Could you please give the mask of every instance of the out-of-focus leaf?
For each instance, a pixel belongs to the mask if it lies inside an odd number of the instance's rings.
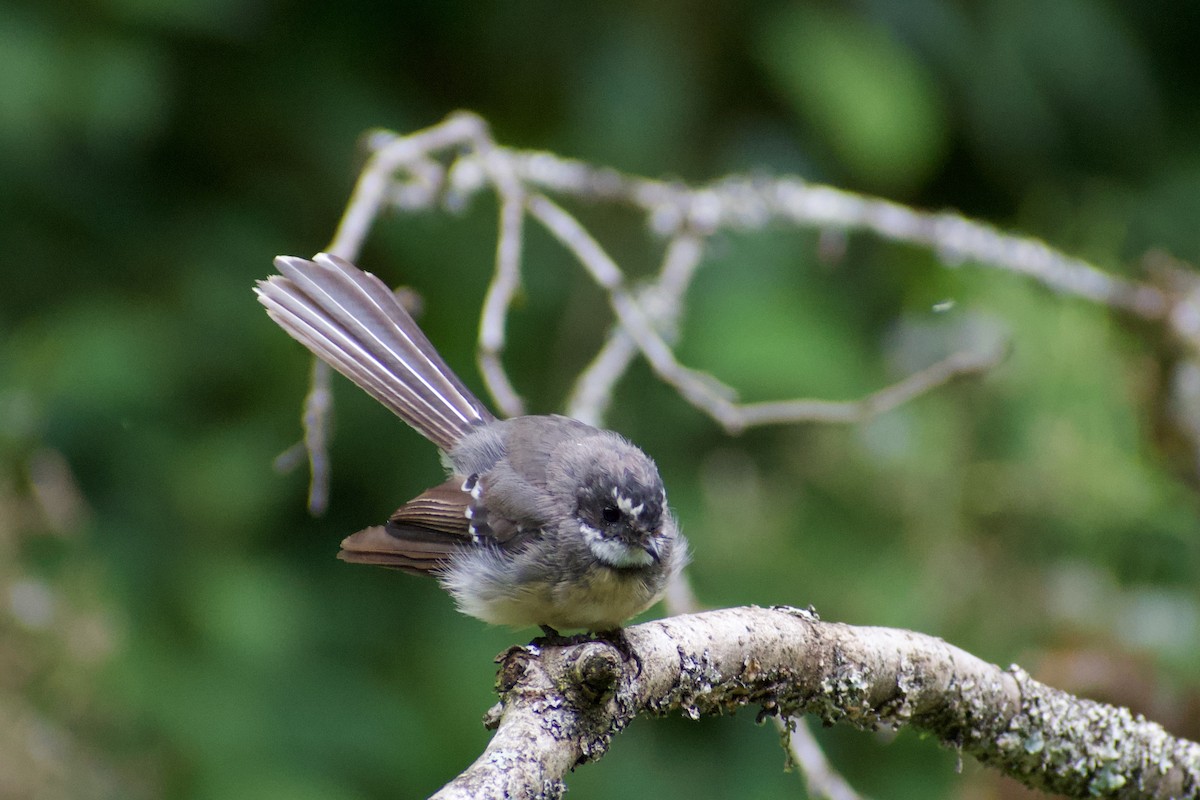
[[[896,192],[920,185],[939,164],[947,145],[946,111],[933,77],[913,53],[870,22],[842,11],[830,11],[804,5],[791,5],[765,19],[757,44],[760,59],[783,98],[803,122],[812,127],[856,179],[878,189]]]

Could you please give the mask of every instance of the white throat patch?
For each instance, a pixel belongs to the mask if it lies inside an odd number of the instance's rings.
[[[598,560],[610,566],[618,568],[646,567],[653,563],[654,559],[650,553],[643,548],[603,537],[600,531],[588,525],[581,523],[580,528],[591,552]]]

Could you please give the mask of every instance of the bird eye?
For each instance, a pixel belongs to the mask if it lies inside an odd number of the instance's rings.
[[[620,512],[615,506],[607,505],[602,510],[601,515],[604,522],[610,524],[615,523],[620,520],[621,516]]]

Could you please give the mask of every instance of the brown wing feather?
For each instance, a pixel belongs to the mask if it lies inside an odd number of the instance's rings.
[[[470,520],[466,512],[474,501],[469,492],[463,490],[464,479],[460,476],[453,476],[444,483],[429,489],[396,510],[389,519],[389,525],[405,527],[411,526],[452,535],[470,540],[469,526]]]
[[[458,537],[451,537],[446,534],[425,534],[425,539],[419,538],[423,532],[418,529],[403,531],[383,526],[375,526],[358,532],[343,540],[338,558],[346,562],[384,566],[419,575],[432,574],[447,563],[457,546]]]
[[[462,490],[462,477],[453,477],[444,483],[427,490],[394,512],[385,525],[368,528],[343,539],[338,557],[343,561],[391,567],[415,574],[432,574],[445,565],[457,550],[473,541],[466,512],[472,500],[470,493]]]
[[[477,476],[453,476],[445,482],[427,490],[395,511],[384,525],[367,528],[344,539],[338,556],[342,561],[391,567],[415,574],[435,574],[446,565],[456,552],[465,547],[482,546],[519,547],[538,531],[523,529],[510,520],[490,514],[479,500],[485,493],[485,477]]]

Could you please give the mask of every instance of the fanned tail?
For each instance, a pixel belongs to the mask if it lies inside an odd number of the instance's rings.
[[[321,253],[311,260],[288,256],[276,257],[275,264],[281,274],[257,283],[256,292],[272,319],[312,352],[383,404],[446,452],[473,427],[496,419],[453,373],[389,288],[373,275],[336,256]]]

